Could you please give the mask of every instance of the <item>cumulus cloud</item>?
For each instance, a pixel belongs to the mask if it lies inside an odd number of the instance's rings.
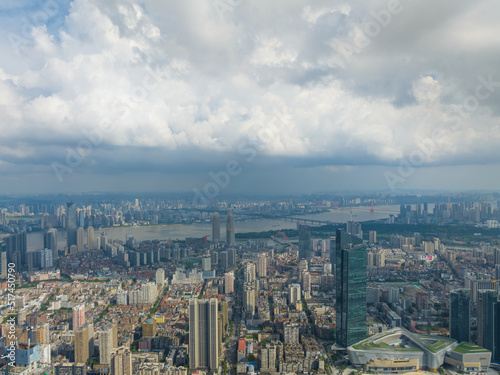
[[[98,173],[142,167],[148,161],[159,170],[175,164],[188,168],[194,163],[215,164],[228,155],[236,154],[242,142],[255,142],[261,156],[288,166],[301,166],[305,159],[310,166],[328,166],[332,172],[340,165],[396,165],[399,159],[418,149],[425,154],[425,165],[432,166],[464,163],[472,153],[476,162],[492,162],[492,152],[500,143],[498,112],[500,74],[496,65],[499,57],[497,11],[491,0],[473,2],[402,2],[401,12],[391,15],[386,24],[380,24],[380,14],[387,11],[387,1],[359,2],[246,1],[219,9],[213,6],[217,2],[136,0],[105,3],[95,0],[75,0],[51,18],[61,18],[60,26],[34,25],[27,36],[10,23],[4,31],[24,38],[19,48],[3,43],[0,47],[9,57],[0,67],[0,121],[2,125],[0,144],[0,162],[15,166],[23,173],[30,173],[30,164],[39,173],[51,173],[51,160],[64,162],[68,150],[104,123],[112,123],[113,129],[87,157],[83,167]],[[472,110],[463,109],[479,84],[490,75],[494,83],[493,91]],[[380,31],[371,37],[366,34],[367,24],[379,21]],[[455,117],[460,115],[460,126],[452,126]],[[110,155],[127,155],[131,157],[109,159]],[[347,56],[345,46],[354,48]]]

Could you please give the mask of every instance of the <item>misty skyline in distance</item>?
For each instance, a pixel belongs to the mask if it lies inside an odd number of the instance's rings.
[[[0,124],[0,194],[108,192],[183,192],[219,196],[236,194],[277,195],[348,191],[499,191],[500,181],[500,72],[499,5],[492,0],[467,1],[319,1],[278,0],[270,2],[243,0],[185,1],[133,0],[105,3],[95,0],[19,0],[0,3]]]

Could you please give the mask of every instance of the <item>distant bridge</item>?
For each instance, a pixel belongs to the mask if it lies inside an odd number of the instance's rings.
[[[326,225],[341,226],[345,226],[345,223],[341,223],[330,221],[311,219],[307,218],[287,217],[281,217],[276,219],[281,220],[288,221],[307,224],[316,225]]]

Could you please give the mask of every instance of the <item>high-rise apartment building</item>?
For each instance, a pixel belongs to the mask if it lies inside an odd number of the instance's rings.
[[[77,252],[82,252],[85,250],[84,245],[84,228],[82,227],[78,227],[77,232]]]
[[[85,304],[83,303],[81,304],[73,307],[73,321],[72,319],[73,327],[73,331],[75,331],[85,324]]]
[[[121,347],[114,351],[111,356],[111,364],[110,369],[112,375],[132,375],[132,355],[129,349],[125,347]]]
[[[90,358],[89,348],[91,341],[93,347],[93,326],[90,331],[90,324],[86,324],[80,327],[74,332],[75,336],[74,343],[74,351],[75,363],[84,363]]]
[[[256,300],[256,292],[254,283],[250,282],[246,282],[248,283],[244,283],[243,290],[243,301],[244,309],[247,315],[252,316],[253,316],[255,312]]]
[[[149,282],[141,285],[140,296],[140,303],[145,304],[153,304],[155,301],[157,297],[157,287],[155,283]]]
[[[67,240],[67,246],[69,250],[72,245],[77,245],[77,222],[76,207],[74,202],[68,202],[66,209],[66,218]]]
[[[459,342],[470,342],[470,327],[471,297],[469,289],[457,289],[450,292],[449,322],[450,329],[449,334],[450,338],[457,340]]]
[[[211,256],[209,252],[206,252],[202,257],[202,271],[204,272],[211,271]]]
[[[234,272],[232,271],[230,272],[225,273],[224,278],[224,282],[225,292],[226,294],[233,293],[234,291]]]
[[[113,326],[106,326],[99,334],[99,358],[101,364],[111,364],[111,356],[113,349]]]
[[[292,304],[293,304],[300,301],[301,299],[301,288],[300,284],[294,284],[289,287],[289,303]]]
[[[88,250],[94,250],[95,248],[95,239],[94,228],[91,226],[90,225],[87,229],[87,246]]]
[[[373,230],[371,231],[369,231],[369,241],[372,245],[373,244],[377,242],[377,232]]]
[[[341,230],[337,230],[336,235],[336,340],[338,345],[345,348],[366,338],[366,289],[367,285],[366,262],[366,249],[361,238],[347,233]]]
[[[226,245],[229,246],[234,246],[235,244],[235,231],[234,216],[232,212],[229,212],[226,219]]]
[[[165,281],[165,272],[163,268],[160,268],[156,270],[155,276],[155,280],[157,285],[163,286]]]
[[[215,243],[219,243],[220,241],[220,216],[218,212],[214,212],[212,219],[212,242]]]
[[[219,351],[218,344],[218,303],[217,299],[213,298],[208,300],[191,299],[189,303],[189,352],[190,370],[203,369],[214,371],[218,369],[218,355]]]
[[[263,253],[259,255],[257,263],[257,273],[260,279],[267,276],[267,255],[264,253]]]

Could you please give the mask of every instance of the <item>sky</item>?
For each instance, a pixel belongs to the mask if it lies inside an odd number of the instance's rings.
[[[2,0],[0,7],[0,193],[38,193],[104,191],[185,191],[211,198],[223,193],[305,193],[346,190],[498,190],[500,186],[500,118],[500,5],[497,0],[422,0],[310,1],[288,0],[123,0],[108,2],[93,0]]]

